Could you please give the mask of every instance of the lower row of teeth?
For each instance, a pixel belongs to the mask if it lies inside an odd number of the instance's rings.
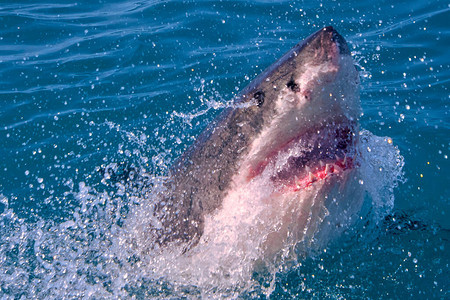
[[[328,163],[326,164],[322,162],[320,162],[321,167],[325,166],[324,173],[325,171],[325,175],[336,173],[338,173],[344,170],[349,168],[351,163],[352,159],[347,157],[344,157],[344,159],[337,158],[337,159],[336,163]],[[309,181],[311,182],[311,183],[324,178],[319,178],[312,172],[307,167]],[[320,174],[321,171],[316,172]],[[301,186],[296,186],[299,187]]]

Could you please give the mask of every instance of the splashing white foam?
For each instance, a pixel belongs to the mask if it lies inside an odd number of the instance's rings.
[[[137,193],[120,184],[108,191],[80,182],[65,195],[74,197],[81,204],[61,223],[42,218],[35,222],[23,219],[8,205],[9,199],[1,195],[0,201],[4,208],[0,214],[0,267],[2,274],[0,278],[1,293],[7,297],[21,296],[27,298],[98,297],[175,297],[179,296],[198,297],[236,297],[244,290],[250,290],[259,285],[253,278],[257,272],[266,274],[271,283],[265,288],[268,295],[272,291],[275,273],[309,253],[309,249],[325,247],[320,241],[330,239],[330,234],[334,236],[336,227],[323,226],[333,213],[332,208],[319,205],[323,199],[320,195],[326,193],[328,201],[336,203],[337,194],[348,198],[356,190],[366,191],[372,201],[375,213],[372,217],[380,219],[393,208],[393,190],[402,179],[403,158],[388,138],[374,136],[369,131],[361,130],[359,168],[349,180],[353,181],[348,191],[336,190],[337,186],[330,185],[319,191],[315,190],[292,197],[280,197],[276,203],[263,196],[273,192],[274,187],[255,181],[230,195],[224,203],[226,214],[209,217],[206,221],[205,233],[199,245],[183,256],[179,248],[158,249],[147,233],[149,226],[158,226],[158,220],[153,218],[152,207],[158,199],[158,194],[167,192],[164,187],[165,178],[146,174],[140,177],[152,190],[146,193]],[[299,210],[298,203],[309,201],[310,212]],[[266,248],[281,249],[265,257]],[[302,222],[294,222],[300,216],[306,216]],[[280,246],[271,244],[281,240],[285,242]],[[345,221],[345,219],[332,219],[333,223]]]

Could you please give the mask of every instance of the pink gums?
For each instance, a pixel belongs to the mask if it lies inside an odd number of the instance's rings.
[[[328,164],[328,166],[324,166],[319,168],[315,171],[308,174],[303,178],[296,179],[292,185],[286,186],[285,191],[288,192],[296,192],[304,189],[310,186],[315,182],[325,179],[333,174],[337,174],[341,173],[346,170],[354,168],[353,158],[347,157],[337,161],[333,164]]]

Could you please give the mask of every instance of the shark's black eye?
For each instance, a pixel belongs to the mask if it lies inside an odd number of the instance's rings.
[[[300,91],[300,87],[298,85],[294,80],[295,79],[292,79],[285,85],[293,91],[295,92],[299,92]]]
[[[254,93],[253,97],[257,102],[257,106],[260,107],[261,107],[264,102],[265,93],[263,91],[259,91],[255,93]]]

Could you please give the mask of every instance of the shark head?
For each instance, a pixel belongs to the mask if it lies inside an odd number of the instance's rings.
[[[279,162],[272,177],[274,181],[281,183],[289,189],[299,189],[309,186],[314,182],[325,178],[329,175],[352,167],[358,134],[358,119],[361,112],[359,94],[359,77],[346,42],[332,27],[326,27],[310,36],[293,48],[252,82],[241,94],[240,101],[253,101],[257,104],[251,108],[260,118],[261,129],[247,149],[247,154],[241,165],[240,172],[244,179],[250,180],[259,174],[274,160],[274,156],[285,156],[285,161]],[[293,146],[298,149],[293,153]]]

